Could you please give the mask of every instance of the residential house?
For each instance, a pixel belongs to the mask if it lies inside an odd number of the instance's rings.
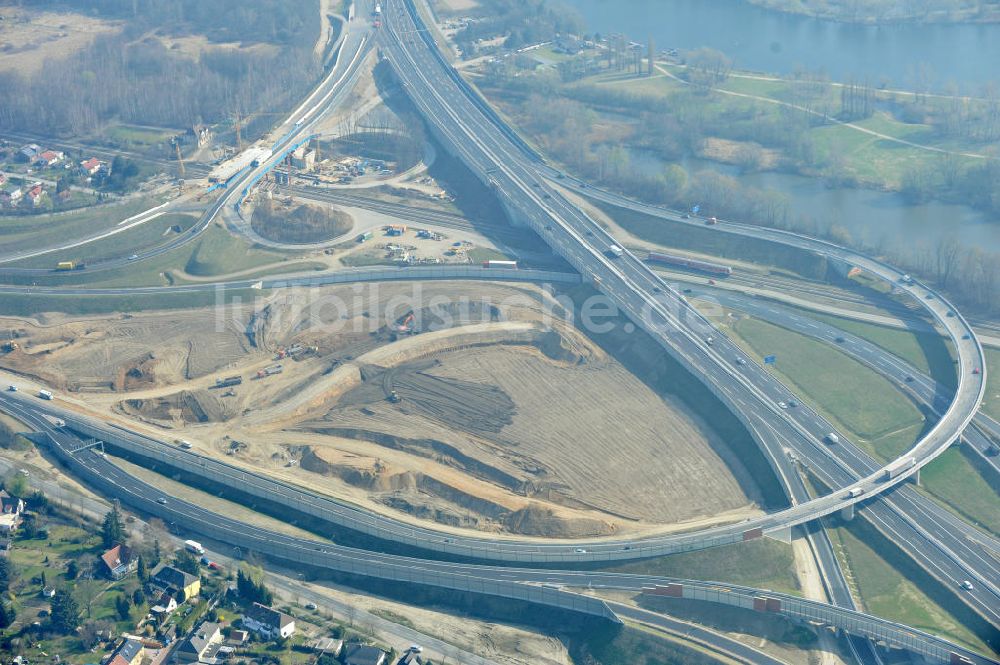
[[[64,158],[64,154],[61,152],[50,150],[46,150],[37,155],[34,161],[35,164],[39,166],[46,167],[52,166],[60,161]]]
[[[344,651],[344,665],[385,665],[387,656],[387,653],[377,647],[355,643],[346,645]]]
[[[14,532],[20,524],[26,505],[22,498],[11,496],[7,491],[0,489],[0,533],[4,533],[9,534]]]
[[[16,206],[23,196],[23,193],[21,189],[16,187],[10,190],[0,191],[0,203],[13,207]]]
[[[41,184],[36,184],[28,191],[27,196],[33,206],[37,206],[41,204],[45,192]]]
[[[18,156],[22,161],[33,162],[35,159],[42,151],[41,147],[36,144],[27,144],[19,150]]]
[[[101,555],[101,560],[104,564],[111,579],[118,580],[125,578],[135,572],[138,566],[138,558],[131,549],[126,545],[117,545]]]
[[[184,602],[198,595],[200,591],[200,578],[167,565],[161,565],[154,574],[152,578],[153,583],[165,590],[172,591],[174,596],[179,596],[179,602]]]
[[[164,591],[159,596],[151,605],[150,612],[156,615],[168,615],[174,612],[178,608],[178,603],[175,595],[168,591]]]
[[[322,637],[310,641],[306,646],[315,652],[321,655],[329,655],[335,657],[339,657],[343,647],[343,640],[329,637]]]
[[[98,173],[102,166],[102,162],[95,158],[91,158],[80,162],[81,169],[88,175],[94,175]]]
[[[219,623],[205,621],[197,627],[189,637],[182,641],[175,651],[173,658],[176,663],[193,663],[206,662],[214,658],[222,642],[222,637]]]
[[[139,665],[142,660],[144,647],[142,640],[132,637],[126,637],[116,648],[108,658],[103,665]]]
[[[267,639],[286,638],[295,632],[295,625],[294,618],[277,610],[255,602],[243,616],[243,627],[259,634]]]
[[[246,643],[249,638],[249,634],[247,631],[234,629],[230,631],[227,641],[227,644],[234,646],[240,646]]]

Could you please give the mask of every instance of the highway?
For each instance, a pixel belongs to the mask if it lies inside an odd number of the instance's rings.
[[[46,436],[50,451],[86,483],[136,509],[161,519],[180,535],[196,535],[233,546],[236,555],[256,553],[307,566],[400,582],[410,582],[442,588],[518,599],[618,621],[616,614],[602,601],[591,596],[568,592],[563,587],[616,589],[652,592],[659,587],[675,586],[668,595],[752,609],[756,598],[767,597],[779,604],[771,610],[795,620],[834,627],[899,648],[906,648],[939,661],[948,661],[952,653],[960,654],[977,664],[995,662],[940,638],[872,616],[789,595],[735,585],[632,574],[522,569],[426,560],[353,549],[328,542],[292,537],[234,520],[185,501],[163,497],[161,491],[127,474],[87,439],[81,439],[50,423],[19,396],[1,395],[0,404],[8,412]],[[670,624],[673,620],[635,611],[632,618]]]
[[[271,132],[271,136],[280,136],[272,147],[273,153],[269,159],[232,180],[191,229],[163,244],[129,255],[88,263],[83,271],[88,274],[122,268],[134,263],[157,257],[187,244],[199,237],[214,221],[220,213],[243,199],[247,190],[284,157],[288,150],[311,135],[312,130],[329,110],[341,104],[354,85],[361,71],[361,65],[373,46],[373,31],[369,21],[357,20],[345,24],[335,62],[323,79],[299,107]],[[32,277],[59,274],[50,269],[17,268],[0,268],[0,277]],[[75,241],[75,245],[98,240],[107,234],[103,232],[93,236]],[[21,256],[5,257],[6,262],[17,260]],[[361,6],[368,7],[369,3],[364,1]]]
[[[439,55],[408,6],[394,1],[387,5],[385,28],[379,34],[384,53],[404,88],[444,145],[453,151],[482,180],[491,185],[513,220],[533,228],[564,258],[699,378],[741,419],[766,452],[770,445],[794,451],[834,492],[745,524],[768,532],[803,523],[890,490],[942,452],[960,436],[978,408],[984,388],[983,352],[967,322],[936,294],[917,283],[904,283],[902,272],[844,248],[806,238],[784,239],[865,269],[912,294],[953,340],[959,357],[959,386],[954,399],[939,421],[907,454],[913,465],[885,482],[883,466],[873,465],[854,445],[826,446],[820,440],[833,428],[807,408],[781,409],[779,403],[790,399],[792,393],[757,363],[736,364],[741,352],[628,251],[618,260],[604,254],[615,240],[561,196],[533,160],[492,121]],[[996,561],[963,538],[960,520],[940,519],[917,506],[888,507],[882,502],[870,502],[865,515],[946,585],[956,585],[965,578],[977,581],[976,591],[960,596],[991,623],[1000,624],[1000,595],[995,585]],[[640,542],[637,549],[646,553],[669,553],[683,539],[687,547],[736,541],[738,528],[726,534],[711,529],[694,535]],[[601,556],[627,557],[619,544],[588,547],[575,553],[580,561]],[[779,477],[785,472],[773,453],[769,456]],[[854,486],[862,492],[852,497],[846,490]]]

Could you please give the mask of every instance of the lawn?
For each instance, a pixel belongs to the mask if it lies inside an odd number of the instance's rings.
[[[489,260],[506,260],[510,258],[502,252],[492,248],[486,248],[476,247],[468,250],[467,254],[468,258],[474,263],[482,263]]]
[[[148,145],[154,145],[163,142],[179,133],[179,131],[168,129],[121,124],[111,126],[104,130],[103,136],[113,141],[125,144]]]
[[[963,518],[1000,538],[1000,496],[983,477],[959,448],[952,447],[921,470],[921,489],[944,502],[946,506],[959,514]]]
[[[100,231],[110,229],[123,220],[156,206],[161,202],[147,196],[119,204],[103,204],[69,212],[38,215],[12,216],[0,216],[0,239],[5,253],[9,253],[40,249],[88,237]],[[51,262],[53,266],[59,259],[57,254],[51,254]]]
[[[765,588],[797,595],[801,594],[794,568],[794,555],[790,545],[765,538],[737,544],[718,547],[694,552],[678,554],[620,565],[607,569],[614,572],[654,575],[711,581]]]
[[[953,352],[950,342],[936,333],[898,329],[809,311],[808,316],[827,323],[875,344],[913,365],[917,369],[929,375],[942,384],[953,388],[957,381]]]
[[[244,239],[234,236],[224,229],[213,224],[194,245],[194,249],[184,267],[185,272],[191,275],[201,277],[217,276],[249,269],[287,259],[287,254],[248,245]]]
[[[669,663],[673,665],[706,665],[730,661],[715,657],[699,646],[662,635],[656,631],[644,626],[627,623],[622,626],[601,625],[581,635],[579,642],[574,641],[571,648],[576,657],[573,662],[583,662],[595,665],[657,665]]]
[[[926,594],[919,584],[906,578],[886,556],[872,547],[872,543],[881,540],[878,536],[871,538],[867,531],[852,528],[838,527],[828,529],[838,557],[844,566],[850,583],[861,597],[865,609],[872,614],[946,637],[964,645],[989,653],[987,646],[947,610]]]
[[[783,381],[821,412],[850,433],[860,446],[876,457],[885,460],[893,459],[913,444],[914,440],[884,439],[889,435],[921,423],[922,416],[915,406],[886,379],[827,344],[756,319],[744,318],[734,323],[733,330],[759,361],[764,355],[777,354],[777,362],[773,367]]]
[[[126,256],[167,242],[177,234],[172,228],[179,228],[181,233],[185,232],[197,222],[197,218],[191,215],[169,214],[157,218],[126,231],[62,252],[50,253],[10,264],[11,266],[21,268],[51,268],[57,260],[61,261],[90,262],[99,260]]]

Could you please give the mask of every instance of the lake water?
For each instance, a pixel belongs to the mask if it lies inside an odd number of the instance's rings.
[[[960,83],[965,90],[977,91],[988,81],[1000,79],[1000,25],[903,24],[887,26],[862,26],[820,20],[761,9],[740,0],[564,0],[583,14],[589,32],[620,32],[639,42],[652,35],[658,49],[671,47],[685,50],[709,45],[734,57],[739,68],[782,74],[792,73],[797,67],[826,71],[835,79],[864,75],[875,81],[885,78],[897,87],[911,86],[917,63],[933,62],[934,78],[940,88],[950,79]],[[733,175],[745,185],[777,190],[789,196],[792,214],[843,225],[856,238],[875,243],[883,238],[932,245],[943,235],[957,235],[964,243],[1000,253],[1000,221],[966,206],[938,203],[911,205],[899,194],[849,188],[827,188],[822,181],[793,174],[775,173],[740,174],[732,167],[693,159],[688,169],[709,168]],[[656,158],[648,158],[651,169],[662,166]]]
[[[1000,24],[929,24],[859,25],[814,19],[762,9],[741,0],[562,0],[582,14],[590,32],[621,33],[640,43],[652,36],[658,49],[668,48],[691,49],[706,46],[721,50],[734,59],[737,68],[788,75],[798,68],[824,71],[836,80],[868,77],[873,83],[888,82],[891,87],[912,88],[920,79],[928,82],[934,90],[944,90],[949,82],[956,82],[964,92],[977,93],[987,81],[1000,82]]]
[[[701,159],[686,159],[680,164],[691,173],[707,169],[735,177],[745,186],[779,191],[788,197],[792,217],[805,217],[817,221],[822,228],[832,223],[846,228],[854,239],[875,246],[884,240],[888,248],[904,237],[909,248],[925,247],[932,249],[943,236],[957,235],[964,243],[1000,254],[1000,222],[968,206],[936,202],[916,205],[909,203],[901,194],[845,187],[829,187],[821,180],[791,173],[761,172],[742,174],[737,167]],[[632,165],[644,170],[661,170],[668,164],[651,152],[640,150],[629,150]]]

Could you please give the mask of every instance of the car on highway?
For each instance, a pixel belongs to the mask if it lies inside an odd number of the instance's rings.
[[[846,341],[844,337],[842,336],[838,336],[835,338],[835,342],[838,343],[843,343]]]
[[[159,497],[156,502],[162,505],[166,505],[168,500],[164,497]]]
[[[787,403],[783,401],[779,401],[778,404],[778,406],[782,409],[786,409],[788,408],[788,404]]]
[[[579,554],[583,554],[587,553],[587,550],[582,548],[576,548],[575,551],[575,553]]]
[[[318,606],[314,603],[312,602],[308,602],[310,603],[306,603],[304,607],[308,610],[313,611],[317,610]]]
[[[965,340],[969,340],[971,339],[971,335],[969,333],[965,333],[962,335],[962,339]]]
[[[130,261],[133,261],[138,259],[139,258],[137,254],[133,254],[128,257],[129,262]]]
[[[793,408],[799,406],[799,403],[794,399],[789,399],[787,403],[789,407]]]
[[[955,312],[953,311],[948,311],[946,315],[946,316],[950,318],[954,318],[955,316]]]
[[[705,339],[706,344],[711,345],[715,344],[714,343],[714,338],[710,336]]]
[[[16,392],[18,391],[18,387],[16,385],[12,384],[10,385],[9,385],[7,390],[10,392]]]
[[[907,375],[904,380],[908,383],[912,383],[915,380],[913,376],[911,375]]]
[[[972,371],[972,374],[977,375],[981,374],[981,371],[979,367],[975,367]]]
[[[967,591],[971,591],[974,590],[974,586],[972,584],[969,580],[965,580],[960,583],[961,588]]]
[[[831,432],[824,436],[824,441],[832,445],[837,445],[840,441],[839,436],[835,433]]]
[[[743,366],[747,364],[747,361],[742,357],[736,357],[735,361],[737,365]]]

